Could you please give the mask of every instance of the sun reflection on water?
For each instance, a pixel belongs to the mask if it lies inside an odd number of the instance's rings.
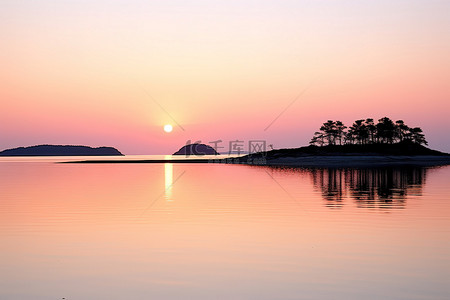
[[[164,164],[165,180],[165,192],[164,194],[166,201],[172,201],[172,195],[173,175],[173,164],[171,163],[166,163]]]

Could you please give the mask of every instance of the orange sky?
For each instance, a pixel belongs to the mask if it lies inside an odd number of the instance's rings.
[[[248,140],[264,139],[275,147],[293,147],[307,144],[313,132],[327,119],[340,119],[347,124],[356,119],[368,117],[402,119],[410,126],[422,126],[432,148],[449,151],[448,132],[450,85],[450,36],[449,1],[253,1],[239,1],[68,1],[3,1],[0,13],[0,65],[0,96],[2,107],[0,111],[0,149],[37,144],[81,144],[95,146],[114,146],[126,154],[161,154],[174,152],[189,139],[206,142],[221,139],[225,148],[230,140]],[[174,131],[169,134],[163,132],[163,124],[174,124]],[[287,106],[307,87],[307,91],[285,111]],[[279,118],[265,131],[266,127],[280,114]],[[178,128],[172,118],[184,128]]]

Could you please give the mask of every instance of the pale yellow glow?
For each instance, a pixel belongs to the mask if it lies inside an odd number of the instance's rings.
[[[165,163],[165,199],[168,201],[172,201],[171,197],[172,193],[173,177],[173,164],[171,163]]]
[[[449,109],[450,45],[445,28],[450,28],[450,1],[410,1],[415,5],[407,5],[400,1],[201,1],[202,5],[192,5],[191,1],[176,1],[176,6],[165,2],[128,0],[125,10],[122,1],[61,1],[41,0],[38,5],[23,5],[22,1],[4,1],[0,13],[1,67],[8,72],[0,72],[0,128],[9,128],[1,133],[0,149],[46,143],[54,144],[111,145],[126,154],[153,154],[172,153],[191,138],[205,143],[222,139],[221,147],[226,147],[231,140],[265,140],[279,149],[307,145],[313,133],[328,119],[341,120],[349,127],[356,119],[389,117],[395,120],[402,119],[409,125],[422,127],[432,147],[449,152],[448,135],[441,122],[447,118]],[[264,130],[273,121],[273,125]]]
[[[172,132],[173,129],[172,125],[168,124],[167,123],[164,127],[164,131],[168,133]]]

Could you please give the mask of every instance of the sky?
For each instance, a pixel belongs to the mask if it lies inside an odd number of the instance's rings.
[[[313,134],[325,120],[340,120],[349,126],[355,119],[389,117],[394,120],[403,119],[409,126],[422,128],[431,148],[450,152],[449,124],[450,110],[450,1],[396,1],[336,1],[328,0],[303,1],[232,0],[222,1],[140,1],[136,0],[84,1],[19,1],[2,0],[0,4],[0,149],[41,144],[66,144],[115,147],[125,154],[169,154],[175,152],[189,140],[207,143],[220,140],[221,151],[228,151],[230,142],[240,140],[247,147],[249,141],[264,140],[275,148],[306,146]],[[163,130],[164,124],[172,124],[174,129],[170,134]]]

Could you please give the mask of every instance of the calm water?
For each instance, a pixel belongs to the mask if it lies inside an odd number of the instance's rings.
[[[181,164],[121,164],[91,165],[57,164],[51,159],[3,159],[0,163],[0,299],[174,299],[448,299],[450,294],[450,167],[434,168],[356,169],[338,170],[316,169],[289,169],[233,165]]]

